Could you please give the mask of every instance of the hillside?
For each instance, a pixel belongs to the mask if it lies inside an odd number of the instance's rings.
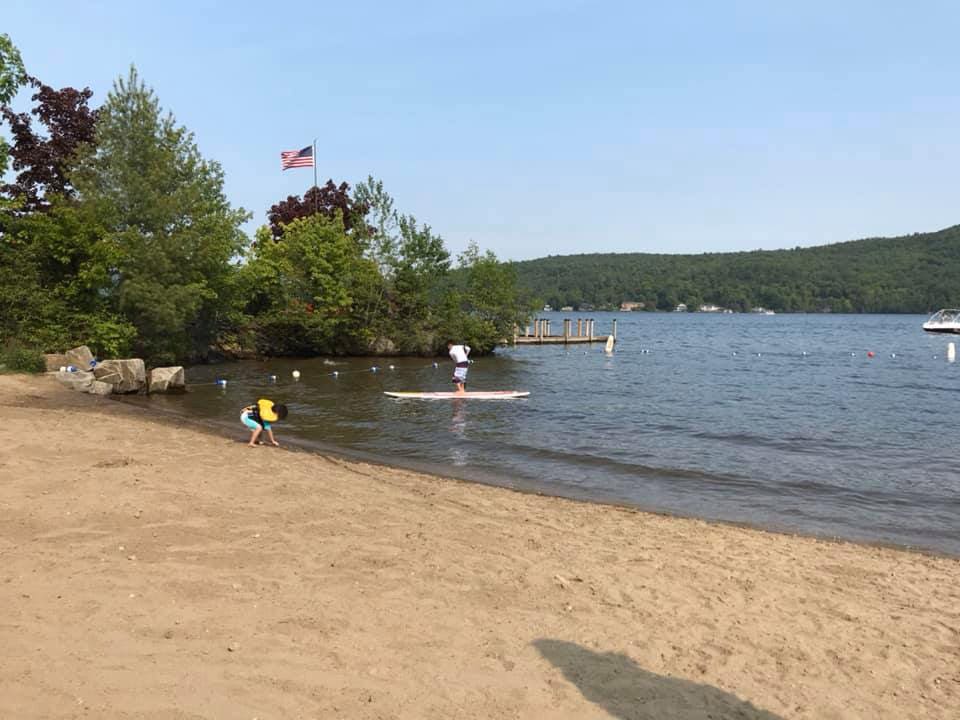
[[[642,302],[645,310],[668,310],[683,302],[693,309],[706,302],[744,312],[759,306],[783,312],[860,312],[923,313],[942,307],[960,305],[960,224],[943,230],[900,237],[865,239],[818,247],[784,250],[688,255],[654,254],[591,254],[550,257],[515,263],[521,286],[555,308],[588,304],[598,307],[619,307],[623,301]]]

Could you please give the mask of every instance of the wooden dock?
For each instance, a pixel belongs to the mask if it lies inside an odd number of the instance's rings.
[[[533,320],[532,325],[525,327],[522,334],[519,327],[515,328],[513,344],[569,344],[592,343],[606,343],[611,336],[616,342],[617,320],[612,319],[611,335],[595,335],[595,319],[578,318],[574,329],[572,319],[563,319],[563,333],[558,335],[551,334],[551,320],[539,318]]]

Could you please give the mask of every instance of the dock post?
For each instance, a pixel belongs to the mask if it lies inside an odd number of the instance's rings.
[[[577,338],[582,337],[582,327],[583,319],[578,317],[577,322]]]
[[[591,318],[586,321],[588,326],[588,336],[591,343],[593,341],[594,329],[594,320]]]
[[[616,342],[617,336],[617,319],[615,318],[612,322],[612,335],[615,342]]]
[[[551,334],[551,327],[550,329],[551,322],[548,318],[544,321],[545,323],[545,331],[544,335],[549,337]]]
[[[572,322],[570,319],[564,319],[563,324],[563,330],[564,344],[568,344],[569,340],[570,333]]]

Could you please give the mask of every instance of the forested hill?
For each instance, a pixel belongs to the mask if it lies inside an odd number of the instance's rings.
[[[554,307],[591,305],[598,309],[619,307],[622,302],[644,303],[642,309],[671,310],[682,302],[692,310],[707,303],[742,312],[759,307],[785,312],[857,312],[924,313],[938,308],[960,306],[960,224],[940,231],[893,238],[866,239],[818,247],[785,250],[687,255],[655,254],[592,254],[550,257],[515,263],[521,285],[536,297]]]

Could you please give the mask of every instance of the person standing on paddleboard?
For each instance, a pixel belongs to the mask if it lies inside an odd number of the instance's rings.
[[[455,364],[454,374],[452,380],[456,387],[456,394],[465,394],[465,386],[469,365],[469,361],[468,357],[471,350],[470,346],[463,344],[455,344],[453,340],[449,340],[447,344],[449,355]]]

